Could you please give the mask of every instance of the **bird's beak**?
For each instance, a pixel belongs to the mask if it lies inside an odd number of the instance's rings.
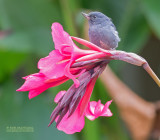
[[[89,20],[90,18],[88,14],[82,12],[82,15]]]

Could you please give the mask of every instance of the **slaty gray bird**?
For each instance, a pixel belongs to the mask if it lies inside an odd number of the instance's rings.
[[[114,49],[118,47],[118,43],[120,40],[118,33],[114,24],[113,24],[111,19],[102,13],[100,12],[90,12],[89,14],[83,13],[82,14],[88,19],[89,25],[89,38],[91,42],[100,47],[104,49],[105,49],[109,50]]]

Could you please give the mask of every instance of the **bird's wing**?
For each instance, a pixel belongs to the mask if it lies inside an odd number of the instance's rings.
[[[107,27],[103,27],[100,32],[101,32],[100,42],[101,46],[102,47],[106,49],[113,49],[117,47],[118,46],[118,42],[120,41],[119,35],[118,37],[118,32],[116,31],[114,27],[110,26],[105,26]]]
[[[118,33],[114,24],[111,24],[111,28],[112,32],[115,36],[118,42],[120,41],[120,39],[118,35]]]

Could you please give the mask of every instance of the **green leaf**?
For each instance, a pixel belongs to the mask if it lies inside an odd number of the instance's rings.
[[[7,50],[12,50],[20,52],[32,52],[43,55],[49,53],[53,48],[53,43],[51,33],[51,26],[53,22],[61,21],[60,20],[60,14],[59,9],[56,8],[56,2],[54,2],[43,0],[33,0],[35,1],[29,0],[0,0],[0,25],[3,31],[4,30],[11,30],[12,32],[11,34],[5,37],[0,40],[0,45],[2,49]]]
[[[85,140],[100,140],[101,138],[101,130],[100,132],[101,125],[99,119],[97,119],[93,121],[91,121],[86,118],[85,119],[85,125],[83,131],[82,129],[83,136],[81,137]]]
[[[0,3],[0,17],[1,25],[3,29],[7,29],[22,30],[35,27],[42,27],[46,26],[50,28],[50,27],[54,20],[55,21],[59,21],[60,19],[60,15],[55,2],[52,2],[48,0],[25,0],[1,0]]]
[[[119,45],[118,49],[127,51],[132,52],[138,52],[142,49],[143,49],[144,46],[148,39],[150,34],[148,26],[145,20],[142,15],[138,15],[138,16],[134,18],[134,19],[130,25],[128,30],[124,36],[124,38],[122,38],[122,42],[119,43]]]
[[[12,51],[16,52],[29,53],[33,52],[33,53],[41,55],[45,55],[49,53],[50,51],[54,49],[54,45],[53,43],[50,29],[40,28],[36,28],[32,29],[23,31],[14,32],[11,34],[7,36],[0,40],[0,49],[7,51]]]
[[[26,58],[26,54],[24,53],[19,53],[11,52],[7,51],[9,52],[4,51],[0,51],[0,60],[2,60],[0,66],[0,82],[3,81],[6,77],[7,76],[13,74],[18,67],[24,60]]]
[[[49,127],[47,126],[50,120],[49,117],[51,113],[53,108],[51,109],[50,110],[49,105],[48,98],[45,98],[46,94],[40,95],[38,97],[31,100],[28,99],[27,92],[25,93],[16,92],[15,80],[8,80],[2,85],[3,87],[0,92],[0,121],[0,138],[4,140],[9,140],[13,139],[18,140],[40,140],[44,139],[67,140],[73,140],[75,139],[74,135],[68,135],[63,132],[62,132],[55,128],[55,124]],[[33,132],[7,132],[6,129],[8,127],[29,127],[33,128]]]
[[[160,19],[160,0],[145,0],[141,2],[142,8],[145,16],[147,20],[154,32],[160,40],[160,25],[159,27]]]
[[[111,111],[113,114],[113,116],[109,117],[100,117],[101,121],[100,125],[99,123],[101,130],[101,135],[103,135],[109,139],[109,140],[116,139],[128,140],[128,136],[125,131],[125,127],[122,126],[120,118],[119,113],[115,104],[114,101],[113,101],[109,107]],[[95,94],[98,102],[99,98],[102,102],[104,105],[107,101],[111,100],[111,97],[110,97],[108,92],[106,90],[103,84],[100,80],[99,78],[96,83],[95,88],[93,94]],[[115,134],[116,132],[116,136]]]

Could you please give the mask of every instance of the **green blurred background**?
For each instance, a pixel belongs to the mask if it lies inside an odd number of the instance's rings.
[[[53,22],[58,22],[62,24],[65,30],[73,36],[77,36],[82,38],[86,38],[86,26],[84,17],[81,14],[81,12],[94,11],[99,11],[111,17],[119,32],[121,39],[118,49],[134,52],[145,58],[149,63],[157,75],[160,77],[160,0],[97,0],[26,0],[0,0],[0,140],[31,140],[58,139],[73,140],[77,139],[90,140],[126,140],[131,139],[128,130],[120,119],[118,111],[114,102],[112,104],[110,108],[114,115],[109,118],[99,118],[92,122],[86,119],[85,127],[81,133],[77,133],[73,135],[68,135],[56,129],[54,124],[48,128],[47,126],[50,120],[49,117],[55,106],[53,101],[57,92],[63,89],[67,89],[71,85],[72,81],[57,87],[49,89],[37,97],[30,100],[28,98],[28,92],[23,93],[15,91],[25,82],[21,78],[21,77],[38,72],[37,65],[38,60],[43,57],[48,55],[49,52],[54,49],[54,45],[52,41],[51,30],[51,26]],[[123,62],[116,61],[112,61],[110,65],[116,73],[129,87],[146,100],[151,101],[157,101],[160,97],[158,86],[154,82],[143,69]],[[109,95],[102,85],[98,79],[91,98],[95,100],[101,99],[103,103],[110,99]],[[7,132],[7,127],[33,127],[33,132],[27,132],[15,133]]]

